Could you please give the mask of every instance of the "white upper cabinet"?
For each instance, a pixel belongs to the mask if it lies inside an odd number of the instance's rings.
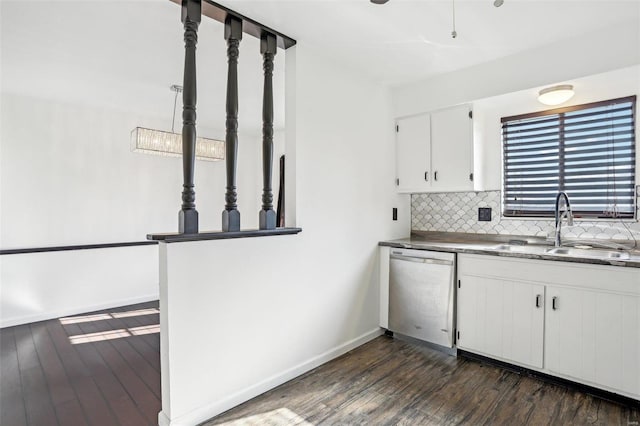
[[[397,186],[399,192],[424,192],[429,190],[430,156],[430,147],[431,135],[430,118],[429,114],[425,114],[408,118],[398,119],[397,122],[396,154]]]
[[[407,193],[469,191],[473,189],[473,131],[471,115],[471,105],[463,105],[397,120],[396,156],[397,184],[398,192]]]
[[[473,168],[473,131],[470,105],[463,105],[452,108],[431,112],[431,165],[433,177],[432,186],[432,191],[458,191],[473,190],[473,182],[472,178]]]

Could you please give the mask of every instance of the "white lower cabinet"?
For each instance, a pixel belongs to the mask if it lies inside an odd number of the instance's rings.
[[[596,291],[548,286],[547,291],[546,330],[545,347],[545,368],[554,373],[640,396],[640,297]]]
[[[458,329],[461,333],[459,337],[458,346],[463,349],[474,350],[486,355],[535,367],[542,368],[543,360],[543,329],[544,311],[543,306],[544,286],[521,282],[468,275],[459,275],[460,287],[458,291]]]
[[[491,357],[635,398],[640,400],[640,269],[610,266],[477,255],[458,254],[457,328],[460,334],[457,346],[461,349]]]

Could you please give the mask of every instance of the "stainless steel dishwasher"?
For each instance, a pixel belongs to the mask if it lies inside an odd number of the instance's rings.
[[[448,348],[452,348],[454,343],[454,292],[455,254],[407,249],[391,249],[390,255],[389,284],[389,330],[401,334],[436,344]]]

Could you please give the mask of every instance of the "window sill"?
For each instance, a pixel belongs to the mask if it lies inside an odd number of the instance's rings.
[[[629,223],[636,223],[640,221],[638,218],[594,218],[574,217],[574,222],[578,223],[581,222],[593,222],[616,223],[622,222]],[[548,217],[544,216],[538,217],[525,216],[521,217],[511,216],[506,216],[500,215],[500,220],[533,221],[545,221],[554,222],[556,218],[552,217]]]

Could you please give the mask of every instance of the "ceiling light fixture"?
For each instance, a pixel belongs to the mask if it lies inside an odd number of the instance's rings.
[[[370,0],[371,2],[371,3],[380,5],[383,4],[387,3],[389,1],[387,0]]]
[[[504,1],[505,0],[495,0],[493,4],[495,7],[499,7],[503,5]]]
[[[457,36],[457,32],[455,26],[455,0],[452,0],[452,30],[451,35],[454,40]]]
[[[140,127],[133,129],[131,133],[131,150],[135,152],[166,156],[182,157],[182,135],[174,132],[175,116],[178,94],[182,92],[182,87],[177,85],[173,85],[169,88],[176,93],[175,96],[171,132],[157,130]],[[208,161],[216,161],[225,159],[225,141],[197,137],[196,142],[196,159]]]
[[[573,97],[575,93],[572,85],[566,84],[546,88],[539,91],[538,101],[546,105],[558,105],[563,103],[567,101]]]

